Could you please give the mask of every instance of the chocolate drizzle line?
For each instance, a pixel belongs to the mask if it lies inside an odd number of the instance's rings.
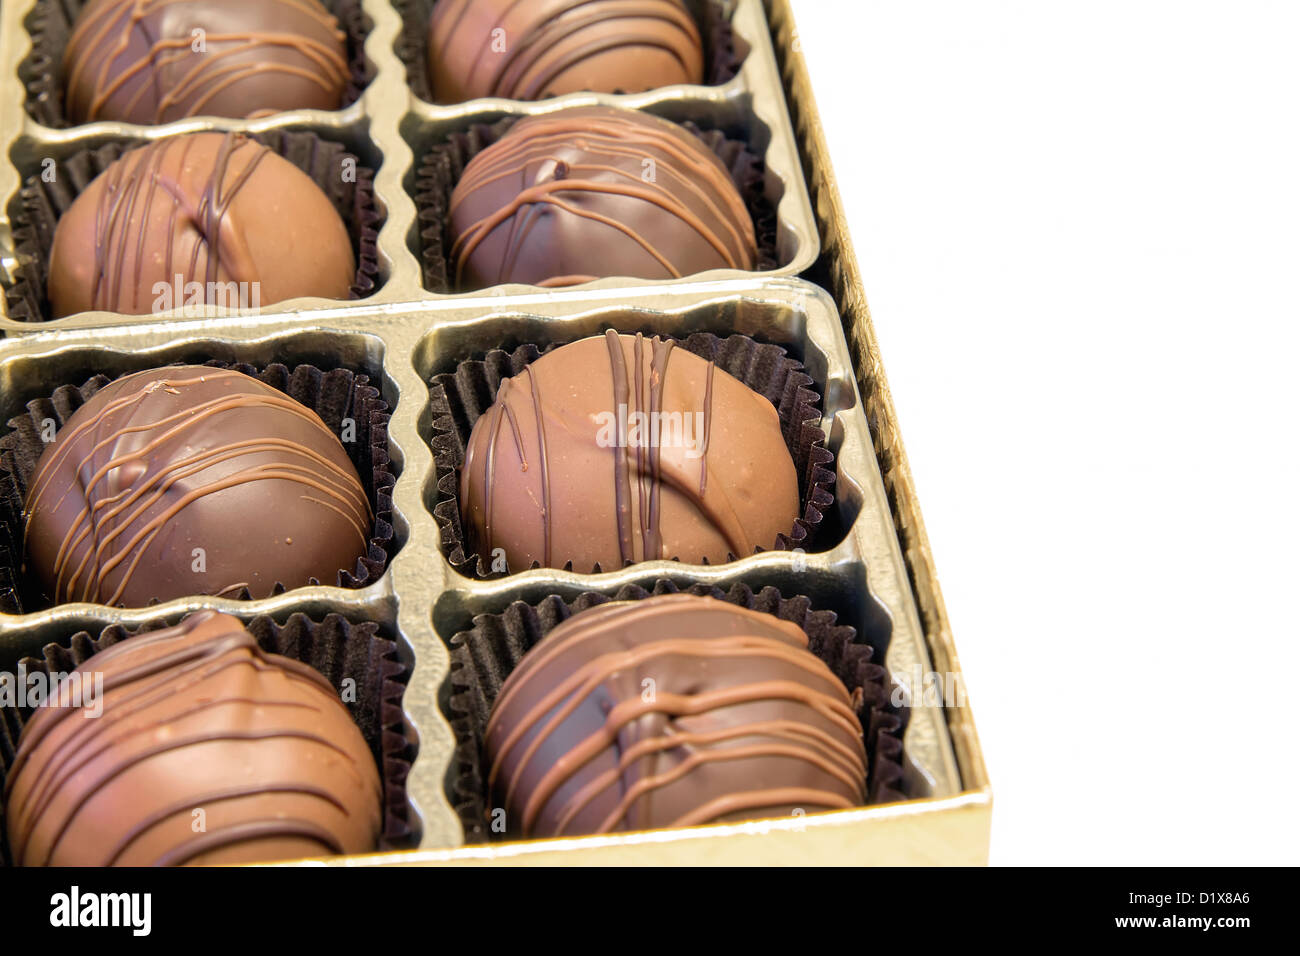
[[[713,384],[716,365],[711,359],[708,365],[703,409],[704,421],[701,455],[701,465],[699,489],[699,495],[702,500],[705,496],[708,470],[707,463],[713,408]]]
[[[550,565],[552,555],[553,519],[544,410],[536,375],[531,368],[525,368],[524,373],[529,382],[534,409],[538,436],[540,477],[543,493],[542,513],[544,546],[544,563]],[[523,458],[521,442],[521,459]]]
[[[202,114],[210,99],[230,86],[265,73],[277,73],[311,81],[327,91],[344,89],[350,75],[348,61],[338,52],[346,37],[334,17],[312,3],[301,0],[259,0],[263,4],[284,6],[324,26],[335,42],[335,47],[298,33],[249,31],[208,34],[207,43],[231,46],[204,54],[171,90],[158,90],[156,84],[144,83],[126,106],[128,116],[147,93],[158,94],[152,122],[156,124]],[[149,38],[151,43],[137,59],[126,59],[131,40],[145,18],[170,5],[189,5],[192,0],[106,0],[97,11],[78,20],[70,34],[64,64],[71,111],[84,116],[86,122],[96,121],[112,96],[146,70],[159,71],[192,58],[192,38],[188,32],[179,37]],[[256,51],[292,48],[302,60],[296,64],[273,57],[263,56],[254,61],[225,64],[222,60]],[[87,104],[74,99],[83,75],[93,72],[93,95]],[[101,58],[92,54],[108,50]],[[74,51],[83,55],[74,61]]]
[[[615,492],[621,558],[626,564],[635,560],[631,527],[630,482],[630,464],[628,458],[628,450],[625,442],[615,442],[613,447]],[[615,330],[609,329],[604,333],[610,357],[611,377],[615,409],[629,406],[629,385],[625,359],[619,335]]]
[[[663,557],[662,537],[660,527],[660,499],[662,484],[660,432],[661,424],[659,413],[662,408],[663,391],[667,379],[668,365],[674,345],[671,340],[663,340],[656,336],[652,341],[652,350],[649,409],[652,432],[650,453],[650,499],[647,517],[647,535],[643,545],[643,553],[648,557]],[[638,332],[638,345],[642,337]]]
[[[69,827],[86,803],[119,775],[154,757],[222,740],[252,741],[297,738],[334,754],[360,783],[366,778],[348,750],[320,734],[286,729],[223,729],[191,734],[158,734],[161,725],[148,712],[171,697],[189,697],[197,703],[178,711],[170,711],[162,718],[167,725],[200,711],[238,703],[273,710],[278,707],[306,708],[323,715],[323,708],[339,706],[334,687],[310,666],[287,658],[270,660],[253,637],[236,619],[204,610],[175,627],[148,633],[104,650],[93,663],[104,673],[104,695],[120,692],[98,720],[84,720],[63,742],[61,759],[48,761],[35,770],[23,800],[9,803],[15,787],[34,753],[52,733],[82,713],[78,707],[40,707],[25,727],[17,754],[6,776],[4,795],[10,818],[11,849],[15,859],[29,865],[48,865]],[[246,823],[231,833],[218,830],[191,837],[154,863],[173,866],[221,845],[266,837],[297,835],[317,840],[327,852],[343,852],[335,838],[312,821],[270,817]],[[282,672],[289,680],[315,688],[318,705],[299,701],[251,700],[230,695],[211,681],[224,671],[243,666],[258,672]],[[30,859],[27,846],[37,825],[67,789],[83,794],[60,821],[42,856]],[[114,862],[137,837],[169,817],[164,811],[141,820],[136,831],[115,847],[108,862]],[[261,783],[223,790],[220,799],[250,798],[264,792]],[[158,657],[114,671],[113,662],[138,656],[152,647],[162,650]],[[103,762],[105,755],[130,745],[126,759]],[[153,734],[156,742],[132,746],[126,742]],[[198,798],[184,808],[204,805]]]
[[[402,724],[401,697],[410,672],[399,660],[395,643],[379,635],[374,623],[351,624],[338,615],[329,615],[317,623],[296,612],[281,626],[265,615],[253,619],[246,627],[257,649],[239,645],[231,649],[231,657],[246,656],[265,665],[266,655],[275,655],[279,665],[291,665],[301,682],[315,685],[323,680],[332,699],[338,701],[337,687],[347,680],[356,681],[357,698],[345,704],[380,769],[384,793],[384,829],[379,849],[407,849],[415,843],[404,786],[415,750]],[[117,625],[94,637],[82,631],[64,644],[46,644],[39,659],[28,658],[20,663],[26,674],[57,674],[80,668],[95,655],[163,632],[147,630],[137,636]],[[22,732],[45,708],[0,708],[0,793],[12,788],[20,746],[29,747]],[[176,813],[240,798],[248,789],[232,783],[230,787],[192,797],[165,808]],[[307,784],[285,781],[265,787],[259,793],[297,793],[315,797],[338,809],[339,799],[327,791]],[[147,828],[147,824],[134,827],[112,851],[115,861]],[[225,843],[276,835],[270,832],[239,834],[227,828]],[[10,863],[16,856],[5,844],[4,826],[0,828],[0,854]],[[188,856],[216,848],[190,843]],[[157,861],[159,865],[174,865],[185,860],[170,857]],[[1,665],[13,671],[15,662],[6,659]],[[287,826],[282,833],[295,835]],[[197,614],[183,622],[188,626]]]
[[[771,742],[773,747],[790,746],[834,769],[836,776],[861,766],[866,805],[908,799],[904,777],[902,737],[909,713],[891,702],[891,681],[886,669],[873,661],[873,648],[860,640],[854,628],[838,624],[834,612],[816,610],[807,596],[785,598],[772,586],[755,591],[740,583],[726,590],[699,584],[683,590],[663,579],[648,590],[631,584],[610,595],[590,591],[569,602],[553,594],[534,606],[518,600],[501,614],[475,616],[472,629],[459,632],[449,640],[451,654],[447,714],[457,738],[453,775],[449,779],[449,797],[462,820],[468,844],[504,838],[488,825],[492,808],[501,802],[489,797],[488,780],[492,770],[484,752],[490,719],[525,654],[574,614],[591,612],[610,601],[639,601],[651,596],[685,594],[710,597],[793,623],[807,636],[807,650],[827,665],[843,687],[827,689],[835,701],[846,692],[856,722],[861,725],[867,758],[865,766],[808,735]],[[565,818],[571,819],[595,793],[587,790],[570,795]],[[734,804],[704,808],[684,825],[746,807]],[[623,754],[620,765],[643,757],[641,749]],[[766,806],[789,795],[767,794]],[[619,822],[613,815],[604,822],[611,828]],[[807,795],[787,802],[811,803]],[[769,728],[783,735],[789,728]],[[670,782],[656,779],[655,786]]]
[[[489,445],[484,465],[485,473],[485,549],[490,554],[493,550],[492,520],[493,516],[493,501],[492,492],[494,487],[495,461],[496,448],[498,441],[502,418],[505,411],[505,404],[503,401],[496,411],[492,427],[492,439]]]

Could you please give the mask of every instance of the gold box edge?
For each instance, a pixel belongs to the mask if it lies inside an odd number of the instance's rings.
[[[805,169],[817,216],[823,227],[823,258],[830,266],[832,294],[840,311],[858,372],[858,382],[870,423],[876,450],[889,494],[897,528],[935,670],[960,676],[960,665],[946,608],[887,379],[828,146],[815,99],[790,0],[767,0],[770,24],[786,87],[787,101],[810,168]],[[991,794],[991,786],[968,699],[945,710],[965,791]]]

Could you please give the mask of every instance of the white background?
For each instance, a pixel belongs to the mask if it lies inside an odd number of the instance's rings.
[[[1297,367],[1300,351],[1300,4],[1284,2],[795,0],[795,9],[953,625],[995,793],[992,863],[1140,864],[1300,863],[1296,718],[1300,689]]]

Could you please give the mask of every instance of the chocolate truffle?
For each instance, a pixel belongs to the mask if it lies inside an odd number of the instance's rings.
[[[232,134],[197,133],[155,142],[124,154],[88,185],[59,220],[49,258],[48,298],[56,317],[95,310],[141,315],[186,307],[251,310],[297,297],[347,299],[357,268],[346,226],[326,194],[297,166],[251,139]]]
[[[344,34],[335,18],[316,0],[91,0],[76,18],[65,50],[63,68],[67,113],[74,124],[105,120],[147,125],[165,123],[196,115],[250,118],[296,109],[338,110],[350,76]]]
[[[685,128],[649,114],[593,106],[526,118],[468,163],[450,201],[451,258],[457,283],[465,289],[510,282],[559,287],[611,276],[666,280],[713,269],[751,270],[757,259],[754,225],[736,185],[718,157]]]
[[[27,565],[40,578],[47,599],[57,602],[83,601],[133,607],[195,595],[268,597],[279,583],[291,589],[315,581],[333,584],[367,552],[372,515],[364,488],[341,443],[313,411],[273,387],[238,371],[194,366],[174,366],[131,374],[107,384],[69,418],[39,459],[25,498]]]
[[[160,140],[124,154],[86,187],[57,222],[49,263],[48,294],[56,318],[95,309],[137,315],[185,307],[252,309],[297,297],[347,298],[357,270],[348,231],[331,201],[305,173],[273,151],[248,138],[232,134],[200,133]]]
[[[681,0],[539,0],[440,0],[435,4],[429,28],[428,61],[435,98],[443,104],[490,96],[521,100],[534,100],[576,91],[634,92],[676,84],[703,82],[704,58],[699,30]]]
[[[693,563],[716,563],[774,546],[779,535],[791,532],[799,512],[798,478],[773,404],[710,362],[663,339],[608,332],[548,352],[501,385],[494,404],[473,425],[460,478],[460,507],[472,550],[491,561],[499,548],[513,571],[532,566],[616,569],[630,562],[676,558]]]
[[[205,610],[174,627],[129,637],[88,658],[78,669],[80,694],[37,708],[23,730],[5,786],[7,831],[13,858],[18,865],[123,866],[229,864],[372,851],[381,830],[381,786],[376,765],[362,735],[330,683],[308,665],[263,651],[238,619]]]
[[[792,623],[714,599],[680,594],[601,605],[573,616],[533,646],[502,686],[487,726],[485,744],[493,805],[505,809],[508,830],[520,836],[547,837],[683,826],[854,807],[865,803],[866,764],[860,723],[846,688],[822,661],[809,652],[806,633]]]

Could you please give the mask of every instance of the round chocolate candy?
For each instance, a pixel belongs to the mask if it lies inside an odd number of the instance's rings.
[[[591,106],[526,118],[470,161],[454,189],[450,204],[451,260],[457,284],[464,289],[507,283],[564,286],[611,276],[666,280],[714,269],[753,270],[757,257],[755,230],[744,200],[720,159],[685,128],[650,114]]]
[[[318,0],[90,0],[76,18],[65,50],[63,70],[67,112],[74,124],[105,120],[148,125],[165,123],[196,115],[249,118],[295,109],[338,110],[350,76],[344,34],[337,21]]]
[[[86,659],[65,683],[63,695],[36,709],[24,728],[4,786],[9,847],[17,865],[128,866],[228,864],[372,851],[381,832],[381,785],[376,764],[361,733],[329,682],[307,664],[263,651],[238,619],[206,610],[189,617],[178,626],[129,637]]]
[[[428,62],[435,98],[443,104],[490,96],[521,100],[534,100],[576,91],[633,92],[677,84],[702,82],[705,64],[698,27],[680,0],[450,0],[440,0],[434,6],[428,34]]]
[[[56,318],[91,310],[146,314],[188,307],[253,309],[295,297],[347,298],[357,271],[347,227],[322,189],[292,163],[251,139],[234,134],[200,133],[160,140],[122,155],[86,187],[57,222],[50,258],[48,294]]]
[[[782,816],[858,806],[865,802],[866,763],[860,722],[844,684],[807,647],[807,635],[793,623],[710,598],[679,594],[602,605],[579,613],[553,630],[529,651],[501,688],[485,732],[488,778],[494,806],[504,808],[508,830],[520,836],[549,837],[696,825],[719,821]]]
[[[316,581],[332,584],[367,552],[372,518],[365,490],[341,443],[313,411],[273,387],[240,372],[207,367],[175,366],[134,373],[107,384],[69,418],[39,459],[25,501],[28,568],[40,578],[47,599],[58,603],[80,601],[135,607],[195,595],[268,597],[278,584],[290,588]]]
[[[795,526],[799,505],[798,477],[773,404],[715,365],[667,340],[609,332],[551,350],[501,385],[494,405],[474,422],[460,478],[460,504],[472,551],[491,560],[500,548],[513,571],[532,566],[616,569],[630,562],[661,559],[716,563],[771,547]]]

